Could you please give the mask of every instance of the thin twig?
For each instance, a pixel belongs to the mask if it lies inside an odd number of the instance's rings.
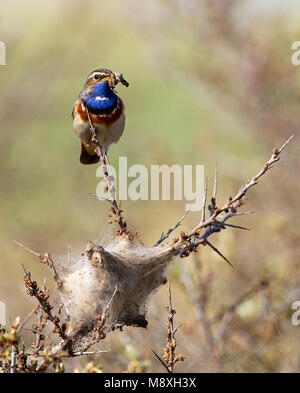
[[[38,310],[40,306],[39,305],[32,309],[32,310],[20,324],[16,331],[16,333],[18,333],[23,329],[25,325]]]
[[[179,361],[184,361],[184,357],[181,355],[176,355],[175,352],[177,344],[176,340],[175,335],[177,331],[181,325],[174,328],[174,317],[177,311],[173,308],[172,301],[172,297],[170,285],[170,280],[169,278],[167,289],[168,291],[169,305],[167,308],[168,314],[169,312],[168,322],[167,345],[164,349],[164,353],[163,360],[165,360],[167,366],[170,373],[173,373],[175,364]]]
[[[11,352],[11,360],[10,373],[16,373],[17,368],[16,365],[16,349],[15,345],[12,345]]]
[[[110,352],[110,350],[102,350],[100,351],[82,351],[76,352],[72,354],[72,357],[81,356],[85,356],[98,355],[98,354]],[[69,357],[69,355],[63,355],[60,357]]]
[[[152,246],[155,247],[162,243],[165,239],[167,239],[172,232],[178,227],[187,215],[189,212],[190,211],[186,211],[185,213],[173,227],[168,230],[166,234],[162,234],[161,238]]]
[[[96,129],[92,121],[87,107],[86,109],[87,115],[90,127],[91,137],[91,141],[96,145],[95,152],[99,157],[101,162],[101,166],[104,177],[104,181],[106,182],[108,190],[111,196],[110,205],[110,210],[116,217],[115,221],[119,227],[119,231],[117,231],[118,236],[119,235],[127,234],[132,237],[133,236],[127,229],[127,225],[123,218],[121,209],[116,199],[115,193],[116,195],[115,185],[111,180],[108,171],[107,167],[110,166],[107,155],[103,153],[103,149],[97,138]],[[114,182],[115,184],[115,178],[113,178]],[[110,169],[111,173],[112,173],[111,167]]]
[[[51,256],[48,252],[43,255],[33,250],[14,240],[14,244],[15,243],[21,247],[28,251],[34,255],[38,257],[40,262],[47,265],[48,266],[52,269],[54,274],[54,278],[59,288],[61,284],[61,281],[58,274],[57,269]],[[23,267],[26,273],[26,271],[24,267],[23,265]]]

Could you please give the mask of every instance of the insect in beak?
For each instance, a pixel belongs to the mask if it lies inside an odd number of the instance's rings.
[[[124,79],[123,74],[117,73],[113,74],[115,75],[115,85],[117,85],[117,83],[121,83],[121,84],[126,86],[127,88],[129,85],[129,83]]]

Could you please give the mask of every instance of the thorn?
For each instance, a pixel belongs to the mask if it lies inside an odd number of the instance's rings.
[[[237,216],[244,215],[255,214],[255,212],[251,211],[247,211],[249,212],[237,212],[232,214],[232,216]]]
[[[225,226],[231,227],[244,230],[251,230],[251,229],[244,227],[236,225],[224,223],[222,224]]]
[[[201,225],[205,220],[205,212],[206,206],[207,194],[208,182],[207,177],[205,183],[205,188],[203,200],[202,210],[201,221]]]
[[[207,240],[206,239],[206,243],[219,255],[233,268],[233,266],[229,260],[214,246]]]
[[[28,275],[28,272],[27,272],[23,263],[21,263],[21,264],[26,275]]]
[[[278,153],[280,154],[282,151],[290,141],[294,138],[294,134],[292,134],[289,138],[282,146],[279,150]]]
[[[217,186],[218,170],[218,165],[216,161],[215,175],[214,188],[213,196],[215,204],[216,202]]]
[[[160,362],[167,371],[168,373],[172,373],[171,372],[168,367],[165,363],[154,350],[151,350],[152,352]]]
[[[180,324],[174,328],[173,333],[174,336],[178,329],[180,329],[183,325],[184,327],[185,323],[182,323]]]
[[[41,254],[32,250],[29,248],[23,245],[15,240],[13,242],[20,246],[21,247],[25,249],[31,253],[39,257],[41,257]]]

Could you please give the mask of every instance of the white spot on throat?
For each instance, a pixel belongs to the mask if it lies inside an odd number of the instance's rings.
[[[108,100],[108,98],[106,97],[102,97],[98,96],[94,99],[97,101],[101,101]]]

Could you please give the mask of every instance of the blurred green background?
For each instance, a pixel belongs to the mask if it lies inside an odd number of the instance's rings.
[[[6,303],[8,318],[25,317],[35,303],[25,295],[21,262],[31,271],[34,278],[41,281],[46,273],[33,256],[14,244],[13,239],[39,252],[51,252],[57,262],[65,264],[69,245],[74,255],[84,248],[88,239],[101,241],[101,233],[107,231],[107,205],[90,196],[97,187],[96,166],[86,167],[79,163],[80,144],[72,129],[71,109],[89,71],[104,67],[123,74],[130,83],[128,90],[121,86],[117,89],[126,106],[126,129],[119,143],[110,149],[110,162],[117,167],[118,156],[128,156],[128,165],[139,163],[148,167],[152,164],[203,164],[212,191],[215,162],[219,167],[218,203],[235,193],[243,182],[256,173],[269,157],[273,147],[279,147],[293,132],[296,137],[283,154],[280,162],[248,195],[246,210],[254,210],[257,214],[236,219],[235,223],[252,228],[250,232],[227,230],[213,237],[214,244],[236,265],[233,270],[208,248],[202,247],[198,252],[199,261],[192,258],[176,261],[170,268],[177,323],[185,323],[178,334],[178,350],[187,358],[176,370],[187,372],[216,371],[219,362],[224,371],[299,371],[300,359],[299,329],[291,324],[291,302],[300,299],[299,254],[299,140],[300,67],[291,63],[292,43],[300,39],[300,7],[296,1],[268,2],[249,0],[157,0],[149,2],[113,0],[109,2],[92,0],[14,1],[0,0],[0,40],[6,43],[8,65],[0,67],[0,125],[1,129],[0,160],[1,169],[0,212],[1,225],[0,300]],[[104,371],[145,370],[155,372],[163,370],[150,349],[160,354],[165,343],[167,313],[162,310],[167,304],[167,291],[162,287],[150,303],[148,330],[129,328],[111,335],[111,352],[92,361],[101,363]],[[124,201],[122,205],[130,230],[138,232],[141,239],[150,246],[183,215],[185,201]],[[260,279],[268,280],[269,288],[252,296],[238,307],[221,340],[217,341],[218,362],[210,355],[202,320],[197,313],[197,298],[207,283],[206,316],[212,319],[212,333],[218,330],[217,315],[224,313],[225,305],[233,304]],[[190,229],[200,216],[194,212],[187,217],[181,229]],[[69,370],[85,367],[86,359],[69,361]],[[196,284],[196,295],[183,283],[187,273]],[[25,331],[24,336],[29,343],[31,338]]]

